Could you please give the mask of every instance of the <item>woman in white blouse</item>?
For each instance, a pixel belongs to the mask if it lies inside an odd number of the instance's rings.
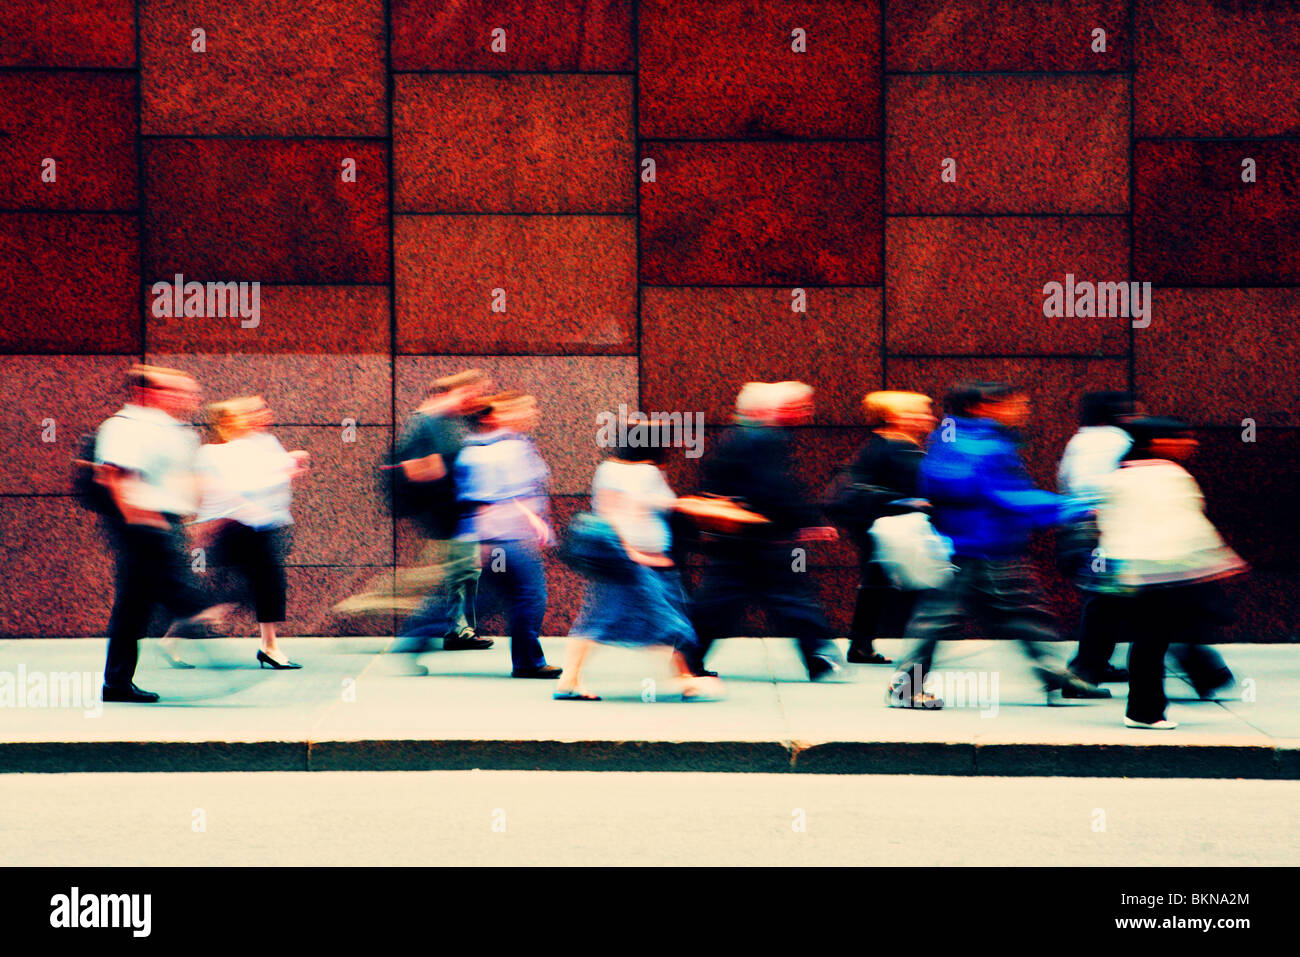
[[[1091,588],[1114,594],[1132,633],[1129,661],[1129,692],[1124,723],[1131,728],[1167,730],[1178,725],[1166,717],[1167,700],[1163,688],[1165,653],[1171,651],[1199,695],[1205,699],[1233,682],[1232,672],[1209,644],[1218,626],[1231,620],[1230,602],[1217,583],[1246,571],[1245,562],[1226,544],[1204,513],[1204,500],[1198,483],[1183,467],[1198,445],[1189,424],[1173,419],[1145,416],[1124,423],[1134,442],[1119,468],[1105,478],[1096,519],[1100,535]]]
[[[305,451],[286,452],[278,440],[267,431],[271,423],[270,409],[260,396],[235,398],[210,406],[211,422],[220,441],[202,446],[196,460],[201,492],[197,522],[205,524],[206,540],[215,542],[223,563],[240,572],[251,590],[262,641],[256,659],[262,667],[293,670],[302,666],[288,660],[277,644],[276,624],[285,620],[286,588],[283,529],[290,524],[291,482],[308,471],[310,455]]]

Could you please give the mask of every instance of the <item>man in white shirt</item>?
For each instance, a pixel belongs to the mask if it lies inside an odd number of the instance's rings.
[[[132,683],[138,655],[137,641],[144,636],[155,605],[162,604],[173,617],[210,621],[219,614],[198,584],[190,568],[187,545],[181,521],[196,510],[197,499],[193,463],[200,442],[187,422],[197,409],[200,390],[193,379],[179,371],[137,364],[127,373],[128,402],[100,426],[95,445],[96,478],[108,491],[115,507],[106,517],[114,546],[116,562],[116,591],[110,626],[103,695],[104,702],[153,702],[159,695],[139,689]]]

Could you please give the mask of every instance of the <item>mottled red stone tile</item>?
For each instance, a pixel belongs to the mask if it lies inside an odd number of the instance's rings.
[[[636,350],[635,264],[636,260],[635,225],[631,217],[523,216],[399,216],[396,223],[397,291],[397,350],[406,353],[532,354],[629,353]]]

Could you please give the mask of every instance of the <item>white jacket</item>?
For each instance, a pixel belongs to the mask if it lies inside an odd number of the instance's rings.
[[[1101,554],[1107,566],[1107,574],[1128,587],[1189,582],[1220,577],[1244,570],[1246,564],[1228,547],[1204,513],[1204,498],[1194,478],[1178,464],[1164,460],[1141,460],[1124,463],[1103,482],[1103,498],[1097,514]]]

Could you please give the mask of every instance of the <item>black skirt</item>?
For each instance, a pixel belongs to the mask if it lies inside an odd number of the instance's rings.
[[[237,522],[229,522],[220,535],[218,557],[221,564],[240,575],[251,594],[258,623],[284,622],[285,618],[287,586],[284,561],[287,537],[283,528],[255,529]]]

